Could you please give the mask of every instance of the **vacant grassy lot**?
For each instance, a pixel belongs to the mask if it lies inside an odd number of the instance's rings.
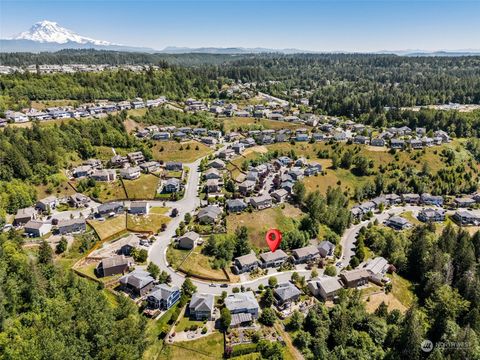
[[[227,218],[227,233],[234,233],[235,229],[241,226],[247,226],[249,233],[249,237],[252,244],[258,248],[262,248],[266,247],[265,238],[265,233],[271,228],[277,228],[282,231],[290,231],[294,229],[295,225],[292,219],[299,219],[302,214],[301,210],[292,206],[287,204],[284,209],[278,207],[252,212],[253,213],[246,212],[239,214],[230,214]]]
[[[246,118],[242,117],[232,117],[224,120],[224,127],[226,132],[235,131],[241,129],[245,130],[252,129],[257,129],[260,127],[264,129],[293,129],[301,127],[305,127],[304,125],[291,123],[282,121],[269,120],[265,119],[257,119],[250,117]]]
[[[139,199],[137,200],[148,199],[154,199],[156,194],[157,189],[159,184],[159,179],[157,176],[150,174],[142,174],[138,179],[134,180],[122,180],[125,188],[127,197],[132,200]]]
[[[162,353],[160,358],[168,360],[184,360],[189,359],[202,360],[221,359],[223,352],[223,335],[218,332],[211,335],[192,341],[184,342],[180,342],[177,344],[171,345],[167,345]]]
[[[150,209],[150,213],[147,215],[133,215],[127,214],[127,228],[131,231],[135,232],[136,231],[142,232],[143,231],[158,232],[163,224],[167,224],[171,219],[169,216],[165,215],[169,209],[160,207]]]
[[[201,247],[196,247],[188,256],[179,269],[180,270],[185,273],[194,276],[202,277],[216,281],[229,281],[222,269],[214,269],[211,267],[210,258],[202,254],[201,253]]]
[[[122,214],[123,215],[118,215],[114,217],[106,219],[105,221],[91,220],[88,221],[89,225],[93,227],[96,232],[101,240],[104,240],[122,231],[126,230],[126,215]]]
[[[156,142],[152,149],[154,160],[172,161],[180,161],[186,163],[190,163],[213,152],[213,149],[197,141],[193,140],[179,143],[175,141],[164,141]]]
[[[416,300],[416,297],[413,291],[413,287],[412,283],[408,280],[395,273],[388,276],[392,279],[392,295],[396,298],[407,308],[413,305]]]
[[[59,197],[63,197],[71,195],[75,193],[75,191],[68,183],[67,179],[64,174],[56,174],[51,180],[49,184],[45,185],[42,184],[35,187],[37,195],[37,199],[42,199],[51,195]]]
[[[112,182],[97,182],[96,186],[98,197],[99,202],[107,202],[117,200],[123,200],[127,199],[127,196],[123,186],[121,180],[117,180]],[[88,196],[94,198],[93,194],[96,188],[90,188],[83,192]],[[77,184],[76,180],[70,183],[76,188]]]
[[[176,269],[179,267],[182,262],[186,257],[189,254],[190,250],[181,249],[177,249],[172,246],[169,246],[166,254],[167,260],[169,265]]]

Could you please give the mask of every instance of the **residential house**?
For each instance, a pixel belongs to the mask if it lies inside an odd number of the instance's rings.
[[[253,252],[248,254],[235,258],[233,262],[234,262],[233,269],[234,273],[239,274],[246,272],[251,272],[251,271],[256,269],[260,266],[260,262],[257,258]]]
[[[420,197],[421,202],[426,205],[431,205],[442,206],[444,201],[442,196],[434,196],[428,193],[423,193]]]
[[[206,181],[206,185],[205,187],[207,192],[210,193],[216,193],[220,191],[220,184],[218,179],[209,179]]]
[[[250,323],[258,317],[259,309],[259,305],[252,291],[247,291],[245,292],[235,293],[228,296],[224,299],[225,306],[230,312],[232,315],[231,327],[235,327]]]
[[[412,226],[412,224],[407,220],[406,219],[399,216],[393,216],[388,219],[385,222],[386,225],[396,230],[403,230],[408,228]]]
[[[96,269],[97,275],[100,277],[104,277],[116,275],[120,274],[124,274],[128,271],[131,264],[129,260],[123,255],[114,255],[107,258],[102,259],[102,260],[98,265]]]
[[[456,211],[452,218],[457,221],[460,225],[464,226],[468,225],[472,225],[476,226],[480,225],[480,217],[469,211],[463,210],[458,210],[460,211]]]
[[[119,214],[124,212],[124,207],[122,203],[116,202],[112,202],[110,203],[106,203],[99,206],[98,205],[97,211],[99,215],[103,216],[107,215],[112,216],[116,214]]]
[[[103,182],[111,182],[116,180],[116,175],[117,177],[116,171],[113,169],[97,169],[96,171],[95,169],[91,175],[91,178],[96,181]]]
[[[139,201],[135,202],[131,202],[130,207],[128,211],[130,214],[139,215],[146,215],[148,214],[150,209],[150,205],[148,202],[142,201]]]
[[[382,138],[373,138],[371,141],[371,145],[377,147],[384,147],[386,143],[384,139]]]
[[[368,263],[364,266],[364,270],[365,269],[370,273],[371,277],[383,277],[390,268],[390,266],[388,262],[385,258],[381,257],[375,257],[375,258],[367,262]]]
[[[131,292],[135,295],[140,296],[144,296],[154,287],[154,283],[155,279],[151,276],[149,272],[144,270],[137,269],[121,277],[119,280],[120,283],[124,289]]]
[[[272,198],[270,195],[266,194],[267,195],[263,195],[250,198],[250,203],[254,208],[258,210],[261,210],[272,207]]]
[[[239,185],[238,187],[241,194],[245,195],[253,191],[257,182],[250,180],[246,180],[240,184]]]
[[[180,289],[176,286],[170,286],[166,284],[159,284],[154,287],[148,295],[147,298],[148,307],[152,309],[168,310],[170,308],[180,299]]]
[[[355,144],[359,144],[366,145],[370,144],[370,138],[365,136],[355,136],[353,140],[354,145]]]
[[[285,306],[290,304],[293,302],[297,301],[302,293],[294,284],[290,282],[286,282],[278,285],[273,291],[275,302],[278,306]]]
[[[183,169],[183,164],[180,162],[169,161],[165,163],[165,169],[169,171],[182,171]]]
[[[202,143],[206,144],[207,145],[215,145],[219,142],[218,141],[216,138],[209,136],[205,137],[203,137],[200,139]]]
[[[128,159],[134,164],[139,164],[145,161],[145,159],[143,153],[140,151],[136,151],[138,152],[132,152],[127,154]]]
[[[29,220],[24,226],[24,232],[30,236],[35,237],[41,237],[45,235],[51,231],[52,226],[50,223],[34,220]]]
[[[119,155],[114,155],[110,160],[110,164],[114,167],[122,167],[126,165],[129,161],[128,157]]]
[[[407,142],[409,143],[411,148],[414,149],[422,149],[424,146],[422,140],[415,139],[411,139]]]
[[[325,135],[322,133],[316,132],[318,133],[314,133],[313,132],[312,137],[316,142],[320,141],[324,141],[325,139]]]
[[[275,250],[277,251],[272,252],[272,251],[260,254],[259,256],[261,261],[261,265],[263,268],[274,267],[278,267],[282,265],[288,258],[288,256],[283,250],[279,249]]]
[[[13,225],[16,226],[20,226],[25,224],[32,220],[36,219],[37,215],[37,211],[32,207],[26,207],[28,208],[19,209],[16,214],[14,218]]]
[[[426,208],[421,210],[417,216],[420,221],[425,222],[442,222],[446,219],[445,212],[443,209]]]
[[[474,205],[476,202],[473,198],[465,197],[461,198],[455,198],[455,200],[454,201],[456,206],[460,208],[468,208]]]
[[[35,207],[41,211],[47,211],[55,209],[58,204],[59,203],[57,198],[54,196],[49,196],[45,198],[38,201],[37,202]]]
[[[295,263],[299,264],[300,263],[305,263],[310,261],[314,261],[320,257],[320,255],[319,251],[317,247],[313,245],[309,245],[311,246],[308,246],[292,250],[292,253]]]
[[[305,133],[298,133],[297,135],[296,133],[295,140],[298,142],[304,142],[309,141],[309,135]]]
[[[217,222],[219,216],[223,213],[222,209],[217,206],[211,205],[208,206],[200,209],[197,215],[197,217],[198,221],[202,224],[211,224]]]
[[[209,163],[209,167],[211,167],[217,169],[224,169],[226,165],[224,161],[220,159],[214,159]]]
[[[325,301],[329,300],[333,300],[337,295],[340,290],[344,288],[337,277],[323,276],[322,277],[318,277],[310,280],[307,285],[312,295],[316,296],[320,296]]]
[[[280,156],[278,159],[283,166],[290,166],[293,162],[294,161],[290,158],[286,156]]]
[[[73,177],[77,178],[81,178],[90,176],[92,174],[93,170],[91,166],[87,165],[82,165],[73,169],[72,172]]]
[[[190,231],[183,235],[178,238],[178,244],[179,248],[186,249],[192,249],[196,246],[199,239],[200,239],[200,235],[194,231]]]
[[[396,139],[391,139],[390,146],[393,149],[404,149],[405,145],[405,141],[404,140]]]
[[[140,167],[136,166],[132,167],[125,168],[120,170],[120,176],[124,179],[129,180],[133,180],[139,178],[141,174],[141,170]]]
[[[340,277],[342,281],[348,289],[349,288],[356,288],[363,285],[367,284],[370,277],[370,274],[366,269],[362,268],[363,269],[358,269],[347,271],[345,271],[341,272]]]
[[[420,195],[411,193],[407,194],[403,194],[402,197],[402,198],[405,203],[412,204],[417,204],[419,203],[421,199]]]
[[[147,161],[149,162],[145,162],[140,165],[141,170],[146,173],[153,173],[157,172],[160,168],[160,164],[158,162],[154,161]]]
[[[221,150],[223,151],[219,152],[218,157],[221,159],[229,160],[235,155],[235,151],[233,149],[229,148],[230,149]]]
[[[209,320],[213,320],[213,314],[215,306],[214,295],[212,294],[204,294],[194,293],[191,299],[188,307],[189,311],[189,316],[194,319],[198,321]]]
[[[212,179],[216,179],[218,180],[222,178],[221,174],[220,173],[217,169],[213,168],[209,168],[206,172],[205,170],[204,178],[207,180]]]
[[[68,200],[68,204],[73,207],[78,208],[83,207],[87,207],[90,201],[89,197],[80,193],[76,193],[74,194],[69,196]]]
[[[287,190],[281,188],[277,190],[276,190],[271,193],[271,197],[273,198],[276,203],[283,203],[287,198],[289,194]]]
[[[444,143],[450,142],[451,141],[450,137],[446,132],[442,130],[437,130],[439,131],[435,131],[434,134],[435,137],[440,137]]]
[[[242,143],[236,143],[232,145],[232,150],[237,154],[241,154],[243,153],[245,149],[245,145]]]
[[[232,213],[236,213],[244,211],[247,207],[247,204],[241,199],[228,199],[230,200],[226,200],[226,207],[228,212]]]
[[[166,180],[163,185],[163,192],[166,193],[174,193],[180,191],[181,183],[179,179],[175,178],[170,178]]]
[[[75,219],[59,220],[57,227],[57,232],[62,235],[67,234],[78,233],[82,233],[86,231],[86,223],[85,219],[81,218],[80,218]]]
[[[153,140],[160,140],[164,141],[165,140],[169,140],[170,138],[170,133],[168,132],[157,132],[153,133],[152,136],[151,136]]]
[[[327,240],[320,242],[320,244],[318,246],[318,250],[321,257],[325,258],[334,256],[335,246],[334,244],[329,241],[325,241]]]

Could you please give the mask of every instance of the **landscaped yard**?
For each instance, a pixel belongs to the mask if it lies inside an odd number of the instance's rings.
[[[183,316],[179,321],[178,325],[175,326],[175,331],[178,332],[185,331],[185,330],[190,328],[192,325],[196,325],[199,327],[197,328],[202,328],[204,326],[204,322],[202,321],[193,320],[186,316]]]
[[[133,180],[122,180],[125,187],[126,192],[128,199],[132,199],[143,200],[154,199],[156,194],[159,183],[159,179],[157,176],[150,174],[142,174],[139,179]]]
[[[203,360],[221,359],[222,357],[224,344],[223,341],[223,335],[218,332],[213,334],[196,340],[185,342],[181,342],[171,345],[167,345],[159,358],[170,360],[184,360],[188,359]]]
[[[122,215],[118,215],[114,217],[106,219],[105,221],[91,220],[88,221],[89,225],[93,227],[101,240],[104,240],[116,234],[126,230],[126,217],[123,213]]]
[[[169,216],[165,215],[168,211],[168,208],[159,207],[155,207],[150,209],[149,215],[133,215],[127,214],[127,228],[131,231],[135,232],[136,231],[142,232],[143,231],[149,231],[154,233],[158,232],[163,224],[167,224],[171,219]]]
[[[152,149],[154,159],[160,161],[180,161],[184,163],[190,163],[200,158],[213,152],[213,149],[197,141],[191,140],[186,142],[166,141],[157,141]]]
[[[290,205],[286,204],[284,209],[278,207],[252,212],[253,213],[246,212],[239,214],[230,214],[227,218],[227,233],[234,233],[236,228],[243,225],[247,227],[249,232],[249,238],[254,246],[261,248],[266,247],[265,238],[265,233],[271,228],[276,228],[282,231],[291,231],[296,227],[292,219],[299,219],[302,214],[301,210]]]

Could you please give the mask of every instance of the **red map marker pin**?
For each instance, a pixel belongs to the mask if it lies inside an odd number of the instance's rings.
[[[277,229],[270,229],[266,234],[265,238],[268,245],[271,251],[274,252],[278,248],[280,244],[282,239],[282,235],[280,231]]]

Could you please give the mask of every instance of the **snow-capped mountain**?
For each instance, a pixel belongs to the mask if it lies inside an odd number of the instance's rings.
[[[102,45],[106,46],[111,45],[116,45],[109,42],[90,38],[79,35],[72,31],[61,26],[55,22],[44,20],[36,23],[28,30],[13,37],[14,40],[30,40],[42,43],[55,43],[64,44],[70,42],[74,42],[80,44],[85,44]]]
[[[0,39],[0,52],[40,52],[45,51],[50,52],[65,49],[85,49],[108,50],[119,51],[142,52],[154,52],[154,50],[149,48],[136,47],[126,46],[82,36],[72,31],[61,26],[57,23],[52,21],[45,20],[35,24],[28,30],[16,35],[9,39]]]

